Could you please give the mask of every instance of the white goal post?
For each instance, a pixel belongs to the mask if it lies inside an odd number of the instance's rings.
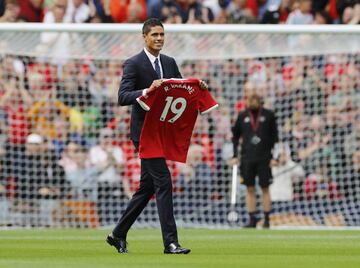
[[[231,127],[239,111],[244,108],[246,95],[254,90],[263,96],[265,106],[275,111],[281,140],[273,153],[280,163],[273,167],[274,184],[270,187],[273,203],[271,226],[359,226],[360,218],[360,27],[345,25],[167,25],[163,53],[175,58],[184,77],[197,77],[205,80],[220,105],[219,109],[198,120],[193,135],[187,164],[168,163],[173,177],[175,217],[180,226],[229,227],[228,213],[232,210],[238,214],[236,225],[243,226],[246,222],[245,189],[238,179],[237,195],[231,194],[232,182],[232,169],[228,161],[232,155],[231,140]],[[64,24],[2,23],[0,30],[0,226],[96,227],[114,224],[139,184],[139,162],[128,138],[130,108],[117,106],[117,92],[121,78],[123,61],[143,49],[141,24]],[[137,226],[158,225],[156,206],[153,198],[137,222]],[[261,195],[259,190],[258,217],[262,217]]]

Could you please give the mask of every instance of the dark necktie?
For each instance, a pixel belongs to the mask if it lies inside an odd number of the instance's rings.
[[[157,57],[154,62],[155,66],[155,70],[157,74],[159,79],[161,78],[161,73],[158,59]]]

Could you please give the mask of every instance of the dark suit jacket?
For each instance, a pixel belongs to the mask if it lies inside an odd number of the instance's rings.
[[[118,102],[121,106],[132,105],[130,135],[132,141],[139,142],[142,127],[145,116],[145,112],[136,101],[136,98],[142,95],[142,89],[149,88],[153,81],[157,79],[157,75],[151,63],[144,50],[142,52],[126,60],[124,64],[123,75],[118,94]],[[181,75],[174,59],[166,55],[160,54],[160,59],[162,66],[163,74],[163,78],[181,78]]]

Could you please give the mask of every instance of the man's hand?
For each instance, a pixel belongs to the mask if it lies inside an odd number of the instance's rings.
[[[203,90],[208,90],[208,86],[206,82],[203,80],[199,80],[199,85],[202,91]]]
[[[160,87],[163,82],[163,79],[157,79],[159,80],[154,80],[149,88],[145,89],[144,88],[143,95],[145,96],[149,95],[151,91],[152,92],[154,91],[159,87]]]

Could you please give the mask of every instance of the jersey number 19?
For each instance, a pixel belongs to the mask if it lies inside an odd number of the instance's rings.
[[[170,108],[171,112],[175,114],[175,116],[168,120],[168,122],[173,123],[178,119],[179,119],[185,110],[186,108],[187,103],[186,99],[181,97],[173,99],[175,98],[171,96],[168,96],[165,101],[166,101],[166,104],[160,117],[160,121],[165,121],[167,115],[169,111]]]

